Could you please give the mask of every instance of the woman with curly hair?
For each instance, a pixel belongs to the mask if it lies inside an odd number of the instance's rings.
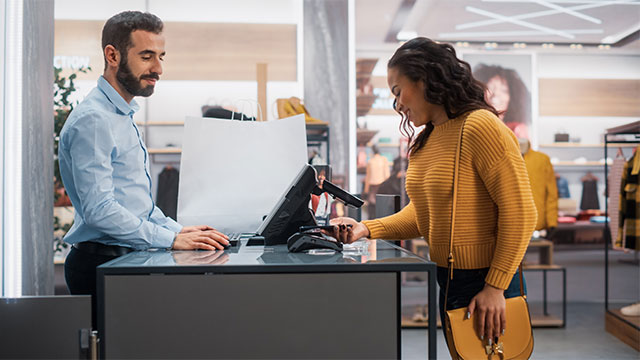
[[[448,293],[447,310],[469,306],[468,318],[475,312],[479,336],[487,341],[498,337],[506,329],[505,298],[521,295],[517,269],[523,258],[537,218],[525,165],[515,136],[499,118],[496,109],[485,101],[485,86],[473,77],[469,64],[458,59],[452,45],[438,43],[426,38],[415,38],[402,45],[388,62],[388,84],[395,99],[395,109],[402,117],[400,129],[410,140],[408,168],[406,174],[406,190],[411,202],[399,212],[387,217],[360,222],[345,217],[333,219],[334,230],[330,234],[346,244],[364,237],[376,239],[408,239],[423,236],[429,243],[430,258],[438,265],[437,276],[440,287],[440,312],[444,311],[444,290],[448,275],[450,230],[453,199],[454,166],[461,130],[462,134],[457,176],[458,190],[453,246],[453,276]],[[413,126],[423,128],[416,136]]]
[[[530,139],[529,134],[529,127],[531,124],[531,100],[529,91],[515,70],[511,69],[507,69],[497,65],[478,64],[474,69],[473,74],[476,79],[486,84],[487,90],[486,95],[488,103],[492,105],[498,111],[500,119],[515,133],[517,138],[523,138]]]

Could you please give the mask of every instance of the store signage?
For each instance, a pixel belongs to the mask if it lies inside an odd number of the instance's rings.
[[[76,70],[82,68],[88,68],[90,65],[90,56],[65,56],[59,55],[61,56],[54,56],[54,60],[53,63],[55,68],[70,69]]]

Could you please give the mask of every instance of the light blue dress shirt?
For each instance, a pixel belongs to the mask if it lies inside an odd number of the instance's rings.
[[[75,209],[74,223],[64,239],[68,243],[73,244],[90,240],[104,244],[125,246],[140,250],[171,247],[175,235],[183,227],[165,215],[155,206],[151,191],[151,178],[149,174],[149,155],[132,116],[140,107],[133,99],[129,105],[101,75],[96,86],[88,95],[71,113],[61,132],[58,155],[63,183]]]

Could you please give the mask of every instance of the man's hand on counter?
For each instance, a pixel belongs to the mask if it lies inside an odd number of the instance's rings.
[[[172,246],[172,249],[177,250],[193,250],[197,249],[208,250],[224,250],[224,247],[229,245],[228,237],[224,234],[211,227],[204,225],[194,226],[184,227],[181,232],[177,234]]]
[[[179,233],[186,233],[199,231],[214,230],[216,230],[215,229],[207,225],[197,225],[195,226],[185,226],[183,227],[181,232]]]

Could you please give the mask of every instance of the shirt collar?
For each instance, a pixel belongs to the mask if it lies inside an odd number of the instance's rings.
[[[98,87],[105,95],[108,99],[118,110],[124,114],[133,116],[132,115],[139,110],[139,104],[134,100],[132,100],[131,103],[127,103],[122,97],[111,85],[105,78],[101,75],[98,80]]]

